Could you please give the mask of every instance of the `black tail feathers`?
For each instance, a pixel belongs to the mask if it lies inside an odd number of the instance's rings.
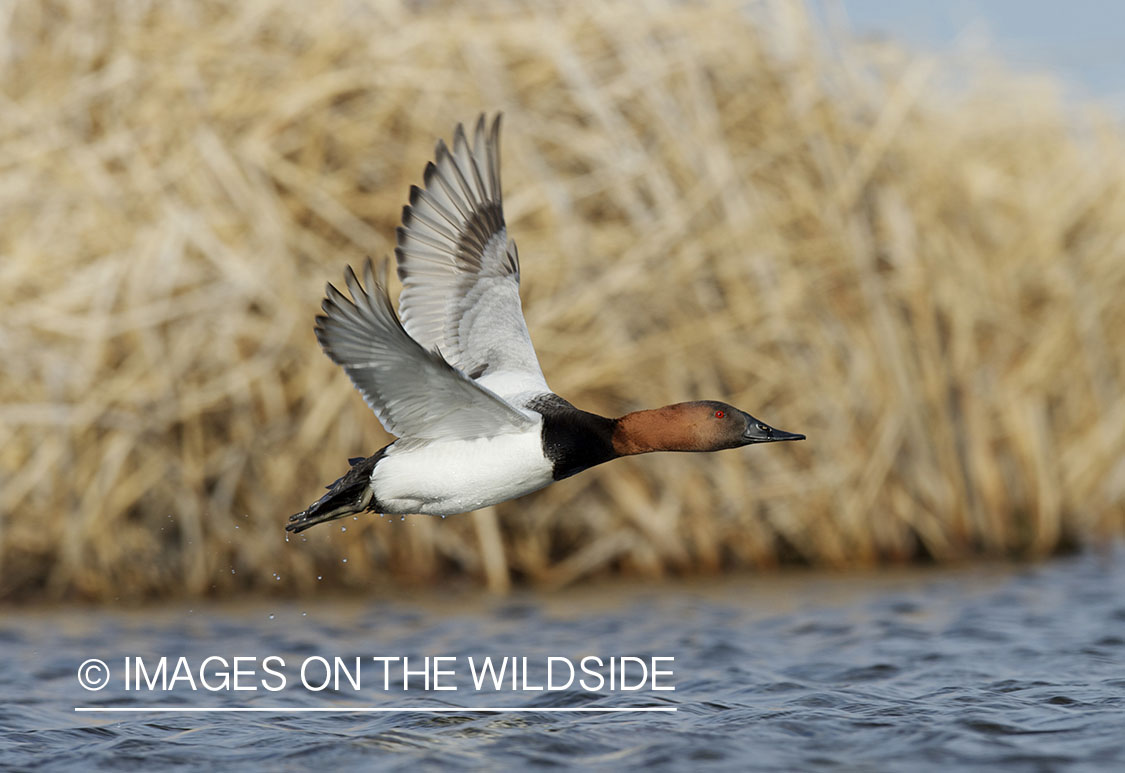
[[[371,475],[377,463],[382,457],[386,449],[380,450],[370,457],[356,457],[348,460],[352,465],[351,469],[343,476],[330,485],[327,493],[304,511],[291,516],[286,527],[287,531],[298,533],[315,525],[357,513],[376,510],[378,506],[374,499],[370,484]]]

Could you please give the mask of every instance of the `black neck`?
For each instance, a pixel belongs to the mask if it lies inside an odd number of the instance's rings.
[[[556,394],[545,394],[534,399],[528,404],[529,408],[540,413],[544,418],[542,437],[543,452],[553,465],[553,476],[555,480],[560,480],[617,457],[612,441],[616,420],[580,410]]]

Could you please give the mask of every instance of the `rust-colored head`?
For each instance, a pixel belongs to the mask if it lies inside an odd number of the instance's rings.
[[[613,438],[614,449],[620,456],[657,451],[714,451],[757,443],[805,439],[804,435],[777,430],[761,422],[749,414],[724,403],[715,401],[697,401],[675,404],[656,409],[630,413],[617,420]]]

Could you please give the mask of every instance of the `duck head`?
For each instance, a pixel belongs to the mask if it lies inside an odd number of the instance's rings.
[[[621,456],[656,451],[714,451],[760,443],[805,439],[805,435],[788,432],[771,427],[753,416],[725,403],[714,401],[696,401],[675,404],[656,409],[634,412],[617,419],[613,439],[614,448]]]

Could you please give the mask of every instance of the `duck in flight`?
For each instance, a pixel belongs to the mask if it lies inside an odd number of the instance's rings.
[[[314,332],[328,358],[343,368],[387,431],[399,438],[367,458],[350,459],[351,469],[305,510],[290,517],[286,530],[294,532],[356,513],[453,515],[518,497],[617,457],[657,451],[714,451],[761,443],[804,439],[804,435],[780,431],[725,403],[709,400],[680,403],[610,418],[580,410],[550,390],[541,371],[523,315],[519,294],[520,265],[515,243],[508,237],[501,205],[499,115],[488,128],[481,114],[470,143],[461,124],[455,130],[452,150],[438,140],[434,161],[426,164],[423,187],[412,186],[397,234],[396,267],[403,286],[397,316],[369,258],[360,277],[348,266],[344,278],[350,299],[329,283]]]

